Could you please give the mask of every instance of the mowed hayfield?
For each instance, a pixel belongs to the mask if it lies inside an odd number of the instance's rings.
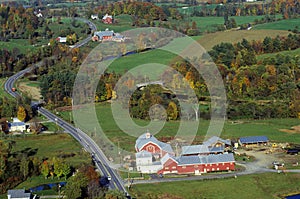
[[[221,132],[213,132],[219,134],[222,138],[237,139],[240,137],[248,136],[267,135],[271,141],[280,142],[300,143],[300,136],[296,133],[286,133],[281,131],[281,129],[290,129],[292,126],[296,126],[300,124],[299,119],[287,118],[289,119],[276,119],[252,120],[226,121],[224,126]],[[125,150],[134,152],[134,148],[136,137],[126,134],[135,131],[136,126],[128,124],[126,127],[126,133],[118,127],[115,121],[124,122],[127,116],[120,112],[116,115],[113,115],[110,103],[98,103],[95,107],[97,115],[97,119],[106,137],[115,144],[119,144],[121,148],[125,149]],[[165,138],[172,139],[178,132],[181,121],[170,121],[165,123],[161,131],[155,135],[160,139]],[[193,143],[201,143],[204,139],[207,133],[207,130],[210,124],[209,120],[200,119],[197,132],[185,132],[189,135],[195,133],[196,135]],[[84,127],[88,134],[94,133],[95,130],[98,131],[95,127],[96,126],[93,122],[90,117],[85,117],[86,113],[90,114],[90,112],[85,113],[82,109],[83,116],[80,118],[80,122]],[[148,125],[150,121],[138,119],[133,119],[134,123],[140,126],[144,126]],[[61,115],[68,121],[70,117],[69,112],[63,112]],[[185,124],[189,124],[188,120]]]
[[[275,30],[294,30],[297,26],[299,31],[300,22],[300,18],[298,18],[294,19],[282,20],[269,23],[255,25],[253,28],[253,29],[258,30],[266,29]]]
[[[238,31],[233,30],[231,31],[226,31],[213,33],[204,35],[198,40],[197,41],[207,50],[211,50],[213,46],[214,46],[221,43],[221,42],[236,43],[240,41],[244,38],[248,40],[248,41],[257,40],[262,40],[267,36],[274,38],[275,37],[279,35],[280,36],[286,36],[291,33],[291,32],[283,30],[236,30]]]
[[[213,180],[193,181],[166,182],[162,183],[148,184],[139,184],[132,187],[130,191],[131,195],[138,199],[145,198],[160,198],[193,199],[205,199],[203,198],[212,199],[252,199],[256,198],[263,199],[268,199],[281,198],[292,193],[300,193],[299,185],[300,179],[300,174],[289,174],[266,173],[264,174],[258,174],[239,176],[236,178],[230,178]],[[176,196],[178,197],[171,197]]]

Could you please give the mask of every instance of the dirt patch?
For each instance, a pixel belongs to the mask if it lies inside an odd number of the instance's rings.
[[[28,82],[20,82],[18,86],[18,90],[19,90],[23,93],[27,95],[33,99],[36,100],[40,100],[42,97],[40,93],[40,88],[35,86],[27,86]]]
[[[292,129],[279,129],[279,131],[287,133],[300,133],[300,125],[298,126],[294,126],[290,128]]]

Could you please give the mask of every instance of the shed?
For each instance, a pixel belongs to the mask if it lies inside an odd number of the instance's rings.
[[[239,144],[243,146],[257,144],[264,144],[268,143],[269,140],[268,139],[266,136],[250,136],[248,137],[243,137],[239,138]]]

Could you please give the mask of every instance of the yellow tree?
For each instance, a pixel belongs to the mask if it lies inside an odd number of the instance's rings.
[[[178,112],[177,105],[172,101],[170,101],[170,102],[167,109],[167,114],[169,119],[172,120],[176,120],[178,117]]]
[[[26,116],[26,111],[24,107],[23,106],[19,106],[18,108],[17,117],[20,121],[24,121],[25,120],[27,115]]]

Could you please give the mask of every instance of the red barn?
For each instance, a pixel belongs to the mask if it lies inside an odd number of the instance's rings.
[[[224,171],[233,171],[235,168],[235,162],[234,157],[232,153],[228,154],[209,155],[205,156],[187,156],[173,157],[167,154],[161,160],[161,162],[163,167],[164,168],[157,172],[160,174],[176,173],[181,174],[198,174],[211,172]]]
[[[105,14],[107,15],[103,16],[102,21],[103,23],[108,24],[112,24],[113,22],[113,17],[111,15]]]
[[[139,137],[136,141],[135,148],[137,152],[139,152],[143,150],[147,151],[153,154],[155,157],[160,158],[168,154],[174,155],[174,153],[170,144],[165,143],[158,140],[152,135],[148,132]]]

